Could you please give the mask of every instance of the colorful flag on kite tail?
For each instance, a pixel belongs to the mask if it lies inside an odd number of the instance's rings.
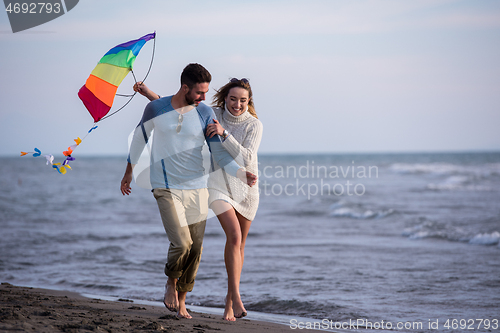
[[[132,69],[136,58],[140,51],[147,41],[155,38],[156,33],[150,33],[138,39],[127,42],[116,46],[109,50],[100,60],[97,65],[91,73],[84,86],[79,90],[78,95],[84,104],[94,120],[94,125],[83,139],[78,138],[74,140],[75,144],[70,146],[67,150],[62,153],[67,157],[63,163],[54,163],[54,159],[53,155],[43,155],[51,166],[57,171],[62,174],[66,173],[67,169],[71,169],[68,162],[76,159],[71,156],[73,152],[90,133],[97,128],[96,123],[104,119],[112,107],[116,93],[118,87],[129,72],[133,73]],[[34,152],[21,152],[21,156],[31,154],[34,158],[42,155],[41,151],[36,147]],[[113,113],[114,114],[123,108],[126,104]],[[135,94],[135,92],[130,98],[127,104]],[[154,54],[154,45],[153,47],[153,56]],[[152,64],[151,59],[150,69]]]

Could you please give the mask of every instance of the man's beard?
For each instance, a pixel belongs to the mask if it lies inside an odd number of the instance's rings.
[[[196,101],[190,96],[191,91],[190,90],[187,94],[186,92],[185,98],[185,102],[186,100],[187,105],[193,105],[196,103],[194,102],[198,102],[199,105],[199,101]]]

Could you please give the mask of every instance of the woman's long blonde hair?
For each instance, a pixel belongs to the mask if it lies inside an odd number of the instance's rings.
[[[225,100],[228,95],[230,90],[235,87],[239,87],[247,90],[249,94],[248,111],[251,115],[258,119],[255,109],[252,96],[253,96],[251,87],[249,83],[248,79],[237,79],[233,78],[227,84],[223,86],[218,90],[216,90],[216,93],[213,98],[213,105],[222,108],[224,111],[225,107]]]

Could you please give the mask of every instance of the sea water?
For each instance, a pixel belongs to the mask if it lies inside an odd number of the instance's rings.
[[[350,331],[390,324],[404,331],[464,331],[468,328],[486,332],[499,330],[500,308],[500,153],[434,153],[430,154],[387,154],[259,155],[260,206],[247,240],[241,283],[241,295],[247,310],[315,319],[323,322],[323,328],[337,323]],[[60,175],[40,158],[26,156],[0,158],[0,281],[18,285],[62,289],[88,294],[157,301],[161,300],[166,279],[163,272],[168,244],[155,201],[150,191],[134,186],[131,196],[122,196],[119,189],[126,162],[124,157],[77,157],[67,175]],[[223,256],[225,237],[217,219],[212,214],[207,223],[202,260],[193,292],[188,295],[188,304],[223,308],[227,282]],[[346,326],[356,322],[358,327]]]

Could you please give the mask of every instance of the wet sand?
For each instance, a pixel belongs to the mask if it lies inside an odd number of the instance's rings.
[[[138,304],[125,300],[117,302],[87,298],[72,292],[13,286],[7,283],[2,283],[0,287],[0,332],[137,332],[236,332],[240,333],[253,332],[263,332],[276,333],[294,331],[289,326],[246,319],[239,319],[235,322],[222,321],[222,316],[192,312],[193,319],[180,319],[163,307]],[[304,329],[300,332],[313,332]]]

